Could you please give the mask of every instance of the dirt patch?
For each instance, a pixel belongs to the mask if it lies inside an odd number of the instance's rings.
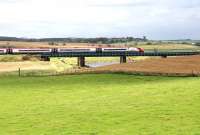
[[[200,56],[186,56],[184,57],[178,57],[160,58],[154,58],[141,61],[137,61],[132,63],[118,64],[101,67],[96,68],[93,70],[98,72],[101,71],[122,72],[133,72],[156,73],[160,73],[167,74],[165,73],[178,74],[200,74]]]

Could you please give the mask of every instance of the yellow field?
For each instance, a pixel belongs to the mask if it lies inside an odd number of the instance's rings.
[[[0,41],[0,48],[10,47],[23,48],[51,48],[62,47],[66,48],[70,47],[68,48],[77,47],[79,48],[84,47],[82,48],[87,47],[92,47],[105,46],[107,45],[99,44],[83,43],[61,43],[55,42],[55,45],[49,45],[49,42],[23,42],[19,41],[21,42],[11,41]]]
[[[184,49],[193,50],[200,49],[200,47],[192,45],[184,44],[161,44],[159,45],[137,45],[137,47],[140,47],[146,49],[153,49],[164,50],[168,50],[173,49],[171,50],[176,49]]]
[[[146,49],[151,49],[166,50],[181,49],[185,49],[194,50],[192,49],[196,50],[196,49],[200,50],[200,47],[190,44],[186,44],[170,43],[165,43],[157,44],[147,45],[147,43],[143,42],[136,44],[132,43],[122,44],[115,44],[115,46],[122,46],[124,47],[129,46],[134,47],[138,47]]]

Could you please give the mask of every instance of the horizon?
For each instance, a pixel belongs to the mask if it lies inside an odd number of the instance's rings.
[[[154,0],[103,0],[99,1],[85,0],[84,1],[78,0],[50,0],[52,1],[44,0],[10,0],[8,1],[0,1],[0,22],[0,35],[7,37],[11,37],[40,38],[60,38],[73,37],[78,38],[115,37],[140,37],[147,36],[148,39],[155,40],[171,40],[184,39],[199,40],[200,30],[199,24],[200,20],[199,10],[200,12],[200,1],[196,0],[179,0],[175,1],[171,0],[162,0],[158,1]]]
[[[58,39],[65,39],[70,38],[74,39],[72,38],[77,39],[79,38],[84,39],[88,39],[92,38],[90,39],[101,38],[109,38],[107,39],[112,38],[126,38],[130,36],[120,37],[43,37],[39,38],[31,37],[22,37],[8,36],[4,36],[0,35],[0,38],[10,38],[25,39],[33,39],[37,40],[44,39],[55,39],[53,38]],[[146,36],[147,40],[152,41],[181,41],[188,40],[195,41],[199,41],[200,39],[192,39],[188,38],[182,39],[150,39],[147,37]],[[144,36],[140,36],[142,37],[131,37],[134,38],[138,38],[143,39]]]

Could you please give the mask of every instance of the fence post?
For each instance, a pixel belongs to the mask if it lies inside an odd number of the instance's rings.
[[[18,71],[18,75],[20,78],[21,74],[21,70],[19,66]]]

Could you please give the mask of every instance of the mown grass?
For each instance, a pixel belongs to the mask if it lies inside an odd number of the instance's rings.
[[[162,77],[150,77],[129,75],[111,74],[105,74],[97,75],[93,75],[76,75],[68,76],[46,77],[0,77],[0,135],[7,135],[71,135],[145,135],[199,135],[200,131],[200,78]]]

